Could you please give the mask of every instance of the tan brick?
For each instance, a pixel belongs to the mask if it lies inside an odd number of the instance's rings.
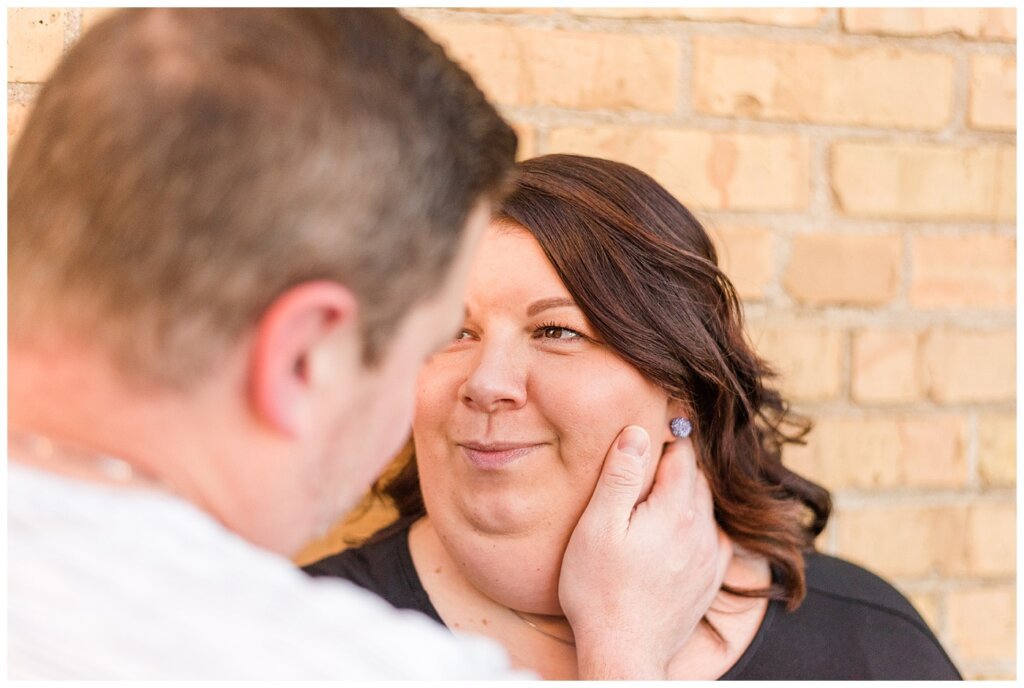
[[[790,258],[783,281],[786,291],[797,301],[807,304],[838,304],[871,305],[884,303],[896,297],[900,279],[901,242],[899,237],[886,235],[802,234],[793,237]]]
[[[985,667],[959,667],[965,681],[1006,681],[1011,682],[1015,680],[1016,676],[1013,666],[1014,659],[1004,660],[1007,666],[999,667],[983,666]]]
[[[64,44],[64,10],[40,8],[8,9],[8,51],[9,57],[8,82],[44,82],[62,55]]]
[[[584,109],[634,110],[667,113],[675,111],[682,62],[679,42],[673,37],[537,29],[511,26],[421,21],[421,25],[438,41],[448,47],[452,57],[458,61],[478,80],[482,89],[500,103],[527,106],[551,106]]]
[[[517,160],[523,160],[536,156],[536,131],[534,127],[528,124],[516,122],[510,122],[518,137],[518,146],[516,156]]]
[[[832,535],[836,527],[836,518],[830,517],[825,527],[819,535],[815,539],[813,543],[817,550],[822,552],[831,554],[832,552],[828,544],[831,541]],[[803,476],[807,474],[796,471]],[[832,516],[836,515],[833,512]]]
[[[919,358],[919,334],[913,331],[899,330],[870,330],[856,333],[853,338],[851,380],[851,393],[854,400],[862,403],[893,404],[916,401],[922,397],[922,385]]]
[[[1016,38],[1016,16],[1013,8],[853,8],[841,10],[841,22],[846,31],[856,33],[877,33],[895,35],[936,35],[946,33],[954,33],[972,39],[987,39],[1011,41]]]
[[[817,458],[811,439],[806,445],[786,444],[783,449],[782,459],[785,466],[801,476],[818,483],[830,490],[835,488],[831,481],[828,470],[830,467],[823,465]],[[832,518],[829,522],[829,527],[834,528],[836,519]],[[811,435],[812,439],[817,429],[812,429]],[[822,538],[821,542],[828,541]]]
[[[797,466],[830,489],[888,489],[898,487],[931,488],[955,488],[967,485],[968,473],[965,450],[966,442],[966,425],[963,417],[942,415],[937,417],[818,417],[805,447],[788,449],[787,458],[798,473]]]
[[[118,8],[85,8],[82,10],[81,23],[81,32],[83,33],[90,29],[107,16],[113,13]]]
[[[774,271],[774,247],[775,241],[773,233],[768,228],[752,226],[748,227],[733,226],[731,227],[708,227],[709,231],[718,252],[719,264],[743,299],[762,299],[765,295],[765,289],[772,279]]]
[[[904,219],[969,220],[1011,222],[1015,216],[1016,193],[1015,146],[990,145],[973,148],[959,148],[939,145],[862,142],[841,142],[833,145],[831,160],[832,183],[836,202],[842,212],[850,216]]]
[[[969,573],[974,576],[982,577],[1013,576],[1015,572],[1016,556],[1016,529],[1015,506],[1012,502],[979,503],[972,505],[968,513],[968,560],[970,564]]]
[[[971,68],[968,122],[972,128],[1011,132],[1016,130],[1016,58],[996,55],[977,55],[971,57]]]
[[[588,8],[569,8],[568,12],[573,15],[580,16],[601,17],[631,19],[690,19],[690,10],[686,8],[674,7],[660,8],[652,7],[618,8],[586,7]]]
[[[558,10],[551,8],[524,8],[507,6],[503,7],[484,8],[480,7],[450,8],[451,11],[496,14],[524,14],[547,15],[552,14]],[[404,9],[401,12],[411,14],[416,10]]]
[[[939,594],[931,592],[909,593],[906,596],[913,606],[921,615],[930,628],[936,632],[941,627],[939,613]]]
[[[859,49],[815,44],[699,36],[694,39],[693,103],[696,111],[708,114],[785,121],[932,130],[942,129],[952,117],[954,64],[951,56],[884,46]]]
[[[806,27],[817,26],[827,11],[821,8],[693,8],[650,8],[638,7],[636,8],[574,8],[569,11],[577,15],[622,18],[678,19],[713,22],[739,22],[796,27]]]
[[[919,355],[920,333],[908,330],[865,330],[854,334],[852,345],[851,390],[854,401],[870,403],[900,403],[918,400],[921,396],[921,383],[919,369]]]
[[[838,526],[838,550],[841,555],[861,564],[887,578],[921,578],[937,574],[945,575],[962,566],[967,556],[967,521],[965,508],[957,506],[915,506],[902,505],[843,510]]]
[[[1015,238],[989,235],[970,236],[917,236],[912,239],[912,276],[908,298],[911,305],[920,308],[966,307],[973,308],[997,308],[1010,309],[1015,306]]]
[[[597,126],[553,129],[549,136],[550,152],[566,152],[610,158],[631,164],[653,176],[680,200],[695,210],[746,210],[791,211],[806,209],[809,201],[809,144],[806,138],[794,135],[730,134],[693,130],[651,127]]]
[[[984,416],[979,420],[978,435],[978,452],[979,472],[982,483],[987,486],[1014,486],[1016,481],[1016,420],[1013,415],[1006,416]]]
[[[1013,330],[978,331],[943,329],[930,332],[925,338],[923,347],[924,381],[928,397],[938,403],[1014,401],[1015,396],[1015,334]]]
[[[841,366],[843,346],[843,334],[840,330],[798,326],[773,327],[749,326],[748,330],[750,339],[759,355],[767,360],[780,375],[778,383],[785,395],[794,400],[808,401],[832,399],[837,397],[841,388]]]
[[[8,102],[8,119],[7,123],[8,139],[8,159],[11,156],[21,130],[28,116],[30,108],[29,104],[20,102]]]
[[[898,445],[902,451],[898,459],[901,470],[900,481],[905,486],[919,488],[962,488],[968,483],[969,475],[966,454],[966,423],[962,417],[937,417],[924,419],[909,419],[897,421]]]
[[[947,601],[947,625],[955,653],[962,661],[1011,660],[1015,659],[1016,637],[1016,593],[1012,583],[988,587],[949,591]]]

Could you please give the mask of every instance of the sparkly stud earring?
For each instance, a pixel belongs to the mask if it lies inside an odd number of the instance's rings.
[[[684,438],[689,437],[692,431],[692,424],[688,419],[681,417],[675,417],[670,422],[670,430],[673,435],[678,438]]]

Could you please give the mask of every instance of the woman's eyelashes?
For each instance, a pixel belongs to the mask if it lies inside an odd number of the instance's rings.
[[[534,331],[534,339],[551,340],[560,342],[565,341],[580,341],[588,339],[585,335],[576,330],[566,326],[551,322],[539,325]]]
[[[546,343],[554,343],[558,344],[572,342],[592,341],[591,337],[572,327],[554,322],[545,322],[532,329],[532,338]],[[464,326],[455,335],[451,341],[452,345],[481,339],[481,334],[475,330]]]

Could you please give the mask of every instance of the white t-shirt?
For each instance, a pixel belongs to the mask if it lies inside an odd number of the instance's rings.
[[[8,679],[316,679],[533,679],[532,674],[511,671],[506,655],[498,645],[484,638],[457,637],[420,614],[398,610],[348,581],[310,578],[284,558],[255,547],[185,501],[154,491],[111,487],[65,478],[9,461],[8,466]]]

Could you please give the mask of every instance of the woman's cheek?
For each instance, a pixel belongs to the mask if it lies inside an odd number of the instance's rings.
[[[591,487],[595,484],[606,456],[622,429],[629,425],[640,425],[648,431],[651,441],[651,459],[646,470],[644,492],[649,490],[664,443],[668,396],[622,361],[616,360],[613,364],[575,372],[567,380],[551,374],[547,379],[558,384],[550,387],[545,396],[550,399],[557,398],[559,405],[557,412],[548,410],[547,417],[559,419],[555,423],[560,436],[563,458],[578,479]]]
[[[602,378],[602,370],[590,370],[573,376],[550,375],[545,377],[542,388],[535,389],[535,400],[546,399],[544,413],[554,427],[559,439],[562,459],[579,480],[587,479],[591,486],[596,480],[607,452],[623,427],[641,420],[635,416],[634,404],[629,401],[628,389]]]
[[[451,414],[458,397],[458,369],[450,363],[440,362],[435,358],[421,370],[416,383],[416,396],[415,425],[418,431],[421,425],[425,427],[441,423]]]

